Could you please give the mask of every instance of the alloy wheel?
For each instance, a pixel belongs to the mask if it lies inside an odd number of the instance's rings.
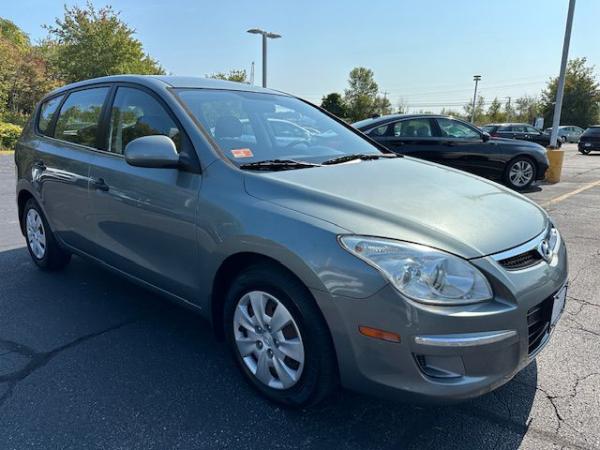
[[[237,349],[245,365],[258,381],[269,387],[280,390],[292,388],[299,380],[305,363],[304,345],[297,325],[292,315],[282,302],[272,295],[262,291],[252,291],[243,295],[237,303],[233,320],[234,336]]]
[[[509,173],[509,177],[510,181],[514,186],[519,187],[523,187],[529,184],[532,180],[534,174],[534,170],[532,165],[529,161],[523,160],[519,160],[514,163],[510,168]]]
[[[29,209],[26,218],[26,233],[29,246],[34,256],[38,259],[43,259],[46,253],[46,236],[42,219],[39,213],[34,209]]]

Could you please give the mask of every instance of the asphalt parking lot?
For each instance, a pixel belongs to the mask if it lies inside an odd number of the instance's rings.
[[[394,403],[343,392],[327,404],[307,411],[287,411],[260,399],[238,374],[223,344],[215,340],[206,321],[77,257],[63,273],[41,273],[31,262],[18,228],[14,190],[14,167],[11,155],[0,155],[0,449],[48,448],[158,448],[402,448],[505,449],[600,448],[600,153],[584,156],[567,144],[563,180],[558,185],[540,185],[525,194],[549,210],[569,247],[570,288],[566,310],[550,344],[534,362],[505,386],[479,399],[451,407],[426,407]]]

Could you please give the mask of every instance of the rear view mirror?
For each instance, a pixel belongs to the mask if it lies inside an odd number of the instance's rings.
[[[177,152],[175,144],[171,138],[163,135],[153,135],[151,136],[145,136],[135,139],[127,144],[124,153],[126,162],[132,166],[154,168],[177,168],[179,165],[179,155]]]

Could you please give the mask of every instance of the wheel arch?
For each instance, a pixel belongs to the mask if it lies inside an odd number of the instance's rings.
[[[18,193],[17,197],[18,215],[19,224],[22,234],[25,235],[25,231],[23,221],[23,215],[25,206],[27,202],[31,199],[35,200],[35,196],[27,189],[21,189]]]

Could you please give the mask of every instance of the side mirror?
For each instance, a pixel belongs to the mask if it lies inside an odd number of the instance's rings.
[[[179,154],[177,153],[175,145],[171,138],[163,135],[154,135],[150,136],[145,136],[135,139],[128,143],[124,151],[125,160],[130,165],[139,167],[156,168],[177,168],[179,165]]]
[[[486,142],[490,140],[491,139],[491,135],[487,132],[482,132],[482,138],[483,142]]]

